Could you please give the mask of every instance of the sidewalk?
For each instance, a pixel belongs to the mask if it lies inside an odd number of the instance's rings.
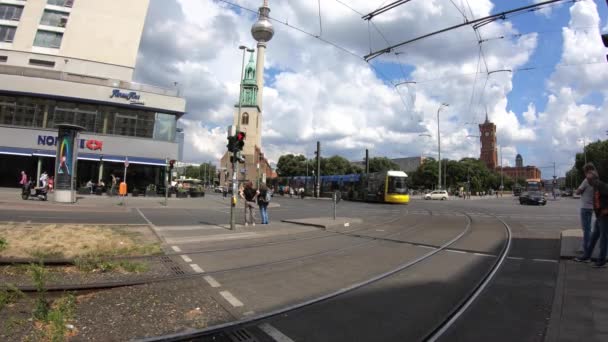
[[[545,342],[596,341],[608,341],[608,269],[593,269],[590,264],[580,263],[563,259],[572,257],[574,248],[579,247],[582,233],[580,229],[562,232],[562,255],[551,317],[545,338]]]

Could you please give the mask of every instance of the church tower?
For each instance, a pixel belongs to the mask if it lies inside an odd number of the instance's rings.
[[[269,163],[262,152],[261,136],[263,107],[262,102],[264,82],[264,71],[265,51],[268,43],[274,35],[273,26],[269,19],[270,9],[268,5],[268,0],[264,0],[258,12],[258,19],[251,28],[252,37],[257,41],[257,57],[254,61],[253,53],[250,55],[249,62],[245,68],[242,83],[242,92],[240,96],[240,119],[239,115],[239,102],[235,106],[233,124],[233,128],[239,127],[241,131],[246,132],[245,142],[242,154],[246,163],[237,165],[237,178],[240,182],[245,181],[252,181],[256,187],[258,181],[266,182],[266,174],[271,172]],[[220,183],[226,186],[232,177],[230,158],[231,153],[226,152],[220,162],[220,169],[226,170],[220,174]]]
[[[488,169],[493,170],[497,167],[498,163],[497,149],[496,140],[496,125],[488,120],[487,112],[486,114],[486,118],[484,123],[479,125],[481,146],[480,156],[480,160],[484,162],[488,168]]]

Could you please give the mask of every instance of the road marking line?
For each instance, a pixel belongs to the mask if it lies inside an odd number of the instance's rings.
[[[269,324],[268,323],[264,323],[260,325],[259,324],[259,328],[275,340],[275,341],[280,342],[295,342],[290,338],[288,337],[278,330]]]
[[[190,264],[190,267],[197,273],[204,273],[204,271],[199,265],[195,264]]]
[[[204,276],[203,278],[208,282],[210,286],[214,288],[221,287],[221,284],[215,280],[212,276]]]
[[[542,262],[548,262],[555,263],[559,262],[557,260],[543,259],[532,259],[533,261]]]
[[[483,253],[472,253],[475,255],[479,256],[494,257],[494,255],[487,254]]]
[[[508,259],[515,260],[524,260],[524,258],[522,257],[507,257]]]
[[[172,246],[171,248],[176,252],[180,252],[182,251],[180,247],[176,246]]]
[[[186,255],[181,255],[181,258],[187,263],[193,262],[191,261],[193,260]]]
[[[446,249],[447,252],[449,252],[463,254],[467,254],[467,252],[463,251],[456,250]]]
[[[228,291],[221,291],[220,294],[225,299],[233,306],[236,307],[240,307],[244,305],[241,301],[240,301],[233,295]]]

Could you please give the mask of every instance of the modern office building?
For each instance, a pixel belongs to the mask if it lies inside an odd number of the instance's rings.
[[[178,159],[178,143],[176,139],[176,122],[185,113],[185,100],[179,97],[176,89],[167,89],[134,83],[132,79],[147,12],[149,0],[0,0],[0,186],[16,186],[19,171],[24,170],[32,177],[43,171],[53,175],[57,131],[56,124],[69,123],[84,127],[79,142],[78,183],[103,179],[107,183],[112,172],[122,178],[125,161],[128,160],[127,182],[130,188],[163,183],[166,159]]]

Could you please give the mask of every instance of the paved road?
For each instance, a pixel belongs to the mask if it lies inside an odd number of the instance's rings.
[[[418,259],[461,233],[466,226],[468,214],[472,221],[469,231],[448,249],[380,281],[333,298],[248,327],[252,331],[273,329],[295,341],[370,341],[419,340],[440,324],[492,267],[506,241],[504,222],[510,226],[512,233],[512,246],[506,262],[486,289],[442,338],[447,341],[542,341],[550,312],[558,267],[559,231],[578,227],[577,200],[550,201],[546,207],[521,206],[510,198],[489,199],[484,201],[414,201],[408,206],[345,202],[339,203],[338,216],[360,218],[362,222],[347,228],[325,230],[279,225],[279,219],[330,216],[332,212],[330,201],[275,198],[270,227],[258,226],[239,232],[235,239],[223,237],[229,234],[222,226],[227,223],[228,211],[227,202],[219,196],[210,195],[196,202],[200,207],[174,205],[168,208],[87,208],[51,210],[42,207],[4,210],[0,209],[0,221],[153,224],[161,236],[171,242],[166,248],[184,252],[182,267],[192,272],[207,272],[203,285],[214,291],[224,308],[236,317],[242,318],[296,304],[343,289]]]

